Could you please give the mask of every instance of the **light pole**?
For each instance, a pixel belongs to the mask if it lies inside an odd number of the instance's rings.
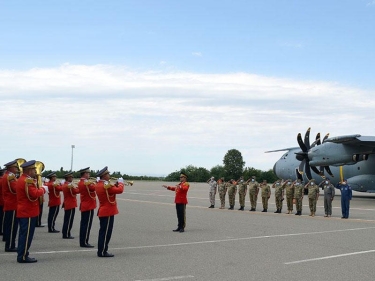
[[[71,155],[71,167],[70,171],[72,171],[73,165],[73,150],[75,147],[75,145],[71,145],[72,150]]]

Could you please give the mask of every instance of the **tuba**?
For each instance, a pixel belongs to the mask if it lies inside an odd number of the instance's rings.
[[[41,188],[43,184],[42,179],[42,172],[44,171],[45,167],[44,163],[40,161],[36,161],[35,165],[36,169],[36,176],[37,184],[37,188]],[[39,203],[42,204],[43,204],[43,196],[40,196],[39,199]]]
[[[22,158],[17,158],[16,160],[18,169],[19,171],[19,175],[21,175],[23,171],[21,165],[26,162],[26,160]]]

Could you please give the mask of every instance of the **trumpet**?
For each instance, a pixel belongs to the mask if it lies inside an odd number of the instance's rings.
[[[132,181],[124,181],[124,185],[130,186],[129,185],[131,186],[135,183]],[[119,178],[114,177],[110,177],[110,182],[111,180],[114,181],[116,183],[117,182]],[[113,182],[112,184],[114,184]]]

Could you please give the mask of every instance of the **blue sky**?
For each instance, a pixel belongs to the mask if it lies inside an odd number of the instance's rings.
[[[207,168],[220,164],[227,150],[235,148],[241,151],[247,166],[266,170],[272,167],[279,155],[262,153],[267,150],[295,146],[297,134],[311,126],[313,135],[318,132],[334,135],[358,133],[373,136],[375,41],[375,0],[329,1],[84,1],[0,1],[0,128],[2,132],[0,153],[4,163],[19,157],[43,161],[48,169],[70,168],[71,144],[76,144],[73,170],[90,166],[95,170],[108,165],[111,170],[132,174],[165,175],[190,164]]]

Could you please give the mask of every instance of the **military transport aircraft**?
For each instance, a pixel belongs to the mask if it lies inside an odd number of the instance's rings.
[[[319,183],[327,176],[334,185],[346,178],[353,190],[361,192],[370,192],[375,193],[375,136],[348,135],[333,137],[329,138],[329,134],[325,135],[322,141],[319,132],[314,141],[310,146],[310,127],[307,131],[303,141],[301,134],[298,134],[297,139],[299,147],[294,147],[269,151],[265,153],[283,151],[287,152],[276,162],[273,168],[274,172],[279,178],[296,180],[299,179],[306,182],[310,179],[314,178]]]

